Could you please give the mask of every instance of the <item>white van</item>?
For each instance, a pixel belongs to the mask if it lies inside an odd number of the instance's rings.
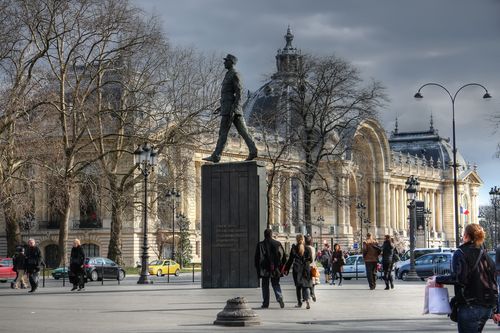
[[[457,249],[453,248],[440,247],[436,248],[415,248],[414,252],[415,258],[416,259],[422,256],[423,255],[431,253],[448,252],[453,252]],[[400,261],[399,261],[394,264],[395,276],[399,276],[398,273],[399,268],[404,265],[408,263],[409,263],[410,257],[410,250],[408,250],[400,257]]]

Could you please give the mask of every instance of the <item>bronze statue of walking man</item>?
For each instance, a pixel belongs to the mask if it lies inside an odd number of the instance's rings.
[[[233,54],[228,54],[224,59],[224,65],[227,71],[223,80],[221,91],[220,106],[214,113],[220,113],[221,117],[218,140],[215,150],[210,156],[203,158],[203,160],[215,163],[219,162],[226,143],[231,124],[234,124],[238,132],[244,140],[249,150],[249,154],[245,161],[254,160],[257,156],[257,149],[252,137],[248,132],[242,112],[241,101],[242,90],[240,77],[233,66],[237,63],[237,59]]]

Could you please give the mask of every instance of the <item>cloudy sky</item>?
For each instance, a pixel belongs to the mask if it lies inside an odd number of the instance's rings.
[[[453,95],[463,84],[474,82],[485,85],[494,98],[486,101],[482,99],[484,91],[472,87],[466,88],[458,94],[455,105],[457,147],[468,162],[477,163],[484,185],[481,191],[480,204],[489,202],[488,190],[495,185],[500,186],[500,159],[493,157],[500,137],[491,120],[492,115],[500,112],[500,0],[351,0],[347,1],[333,0],[251,0],[136,0],[137,5],[160,17],[170,42],[174,44],[194,47],[203,52],[220,54],[233,53],[239,57],[238,67],[247,89],[256,90],[263,82],[265,75],[275,72],[275,56],[277,49],[284,46],[284,35],[289,24],[295,37],[294,46],[306,53],[321,55],[334,54],[349,61],[360,69],[364,78],[379,80],[385,85],[391,102],[380,113],[381,122],[389,133],[394,127],[394,119],[399,117],[399,131],[428,130],[430,114],[434,114],[434,125],[443,137],[452,137],[452,104],[445,92],[437,87],[427,87],[422,91],[425,98],[418,102],[412,96],[423,83],[432,82],[443,84]]]

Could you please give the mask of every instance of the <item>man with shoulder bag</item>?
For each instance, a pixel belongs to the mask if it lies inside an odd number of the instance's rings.
[[[362,251],[365,264],[367,279],[369,284],[370,290],[374,290],[376,288],[377,274],[377,270],[378,258],[382,251],[376,240],[373,239],[371,233],[367,233],[365,242],[363,242],[363,247]]]
[[[485,324],[492,315],[496,311],[498,298],[498,289],[495,277],[495,264],[482,247],[484,241],[485,235],[484,231],[479,224],[470,224],[465,227],[463,238],[464,243],[454,253],[452,259],[452,271],[451,275],[441,275],[435,277],[436,285],[446,284],[450,284],[454,285],[455,296],[450,303],[452,306],[452,313],[450,317],[453,321],[457,321],[458,333],[478,332],[482,332]]]
[[[283,268],[286,262],[286,258],[284,249],[280,242],[272,238],[272,230],[267,228],[264,232],[264,240],[258,243],[255,254],[255,266],[257,271],[258,277],[262,279],[262,286],[263,303],[261,308],[269,308],[270,296],[269,283],[270,281],[277,301],[283,309],[284,305],[283,297],[280,285],[280,278],[283,274]]]

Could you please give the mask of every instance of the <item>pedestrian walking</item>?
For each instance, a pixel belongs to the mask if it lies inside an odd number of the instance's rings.
[[[310,288],[312,288],[312,283],[310,265],[312,262],[312,254],[305,244],[304,236],[301,234],[296,235],[296,243],[292,246],[288,260],[286,263],[285,272],[286,276],[292,266],[293,271],[293,278],[296,289],[297,303],[298,304],[294,306],[298,308],[302,307],[303,301],[306,302],[306,308],[310,310]]]
[[[378,258],[381,252],[381,250],[377,242],[372,237],[371,233],[367,233],[366,239],[363,243],[363,249],[362,251],[365,264],[367,278],[370,290],[374,290],[376,287],[376,279]]]
[[[344,259],[344,255],[342,250],[340,244],[336,243],[333,250],[332,255],[331,269],[332,271],[332,278],[331,285],[335,285],[335,281],[338,275],[339,281],[338,286],[341,286],[342,284],[343,277],[342,276],[343,267],[345,263]]]
[[[316,251],[314,247],[312,245],[312,238],[310,235],[306,235],[305,238],[305,244],[311,253],[312,262],[311,263],[311,269],[313,269],[313,266],[317,271],[317,266],[315,256],[313,255]],[[312,285],[312,286],[310,290],[311,299],[315,302],[316,302],[315,288],[315,285],[319,283],[319,277],[314,277],[311,273]]]
[[[328,284],[330,279],[331,269],[330,270],[331,260],[331,255],[332,253],[330,249],[330,245],[327,243],[325,243],[323,248],[321,252],[320,258],[319,258],[322,265],[324,269],[325,279],[325,283]]]
[[[85,288],[85,278],[84,276],[85,272],[84,270],[85,254],[79,239],[74,239],[73,246],[71,250],[70,259],[70,269],[69,273],[70,281],[73,285],[72,292],[78,288],[78,292],[79,291]]]
[[[273,234],[271,229],[266,229],[264,232],[264,240],[258,243],[255,254],[255,265],[258,275],[258,277],[262,279],[262,289],[263,303],[261,308],[269,308],[270,298],[269,281],[271,283],[276,299],[282,309],[284,306],[284,302],[280,284],[280,277],[282,276],[286,260],[285,251],[281,243],[273,238]]]
[[[439,275],[431,278],[431,280],[435,280],[436,284],[454,284],[455,299],[457,310],[458,333],[481,332],[486,322],[492,315],[497,306],[498,298],[498,290],[495,278],[495,264],[482,247],[485,237],[485,233],[482,227],[478,224],[468,224],[465,228],[463,235],[463,243],[454,253],[452,259],[452,273],[449,275]],[[496,314],[492,318],[497,321],[500,315]]]
[[[34,292],[38,287],[39,274],[41,261],[41,253],[40,249],[36,245],[34,239],[28,239],[28,246],[26,250],[26,271],[28,275],[31,288],[30,292]]]
[[[21,246],[17,248],[17,252],[13,257],[13,269],[16,273],[16,279],[11,284],[11,288],[16,289],[20,288],[25,290],[27,283],[25,278],[26,268],[26,259],[24,247]]]
[[[394,285],[392,273],[393,265],[394,261],[393,261],[395,253],[394,249],[395,249],[392,241],[390,235],[385,235],[384,240],[382,247],[382,260],[383,276],[386,286],[384,290],[394,289]]]

